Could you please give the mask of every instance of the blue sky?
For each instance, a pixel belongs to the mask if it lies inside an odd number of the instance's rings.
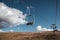
[[[2,28],[2,30],[9,31],[11,29],[13,29],[16,33],[17,31],[22,32],[36,32],[36,27],[40,25],[41,26],[44,28],[52,28],[50,27],[51,25],[51,24],[55,23],[55,19],[56,11],[56,0],[20,0],[20,2],[19,4],[19,0],[0,0],[0,2],[2,2],[9,6],[10,7],[18,9],[24,12],[24,15],[26,13],[26,9],[27,5],[30,6],[30,5],[34,7],[34,8],[31,9],[31,13],[34,17],[35,15],[35,22],[33,26],[21,25],[16,26],[18,27],[10,27]],[[57,5],[58,4],[57,8],[58,8],[57,13],[58,17],[57,15],[57,23],[56,23],[58,28],[56,29],[60,29],[60,0],[58,0],[58,1]],[[18,29],[19,27],[19,31]]]

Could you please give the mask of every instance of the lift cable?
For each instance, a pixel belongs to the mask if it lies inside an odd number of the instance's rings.
[[[56,11],[55,20],[55,24],[57,24],[57,5],[58,7],[57,2],[59,1],[56,0]]]

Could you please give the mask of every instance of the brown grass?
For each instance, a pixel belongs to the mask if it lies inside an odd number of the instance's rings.
[[[0,40],[60,40],[60,31],[56,31],[54,35],[53,32],[44,32],[40,33],[28,32],[0,32]]]

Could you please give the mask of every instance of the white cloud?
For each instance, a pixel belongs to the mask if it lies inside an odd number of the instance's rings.
[[[59,30],[60,32],[60,29],[58,29]]]
[[[53,31],[53,29],[43,28],[42,26],[38,26],[37,25],[36,30],[41,32],[46,31]],[[59,31],[60,31],[60,29],[56,29]]]
[[[14,32],[14,30],[10,30],[10,32]]]
[[[0,22],[4,21],[8,23],[10,25],[15,25],[24,24],[28,22],[25,20],[26,16],[26,14],[23,15],[23,12],[17,9],[8,7],[8,6],[3,3],[0,2]]]
[[[52,29],[44,28],[41,27],[43,26],[38,26],[35,28],[39,31],[54,31]]]
[[[0,32],[14,32],[14,29],[13,31],[12,29],[8,31],[0,30]]]
[[[0,32],[4,32],[6,31],[0,30]]]

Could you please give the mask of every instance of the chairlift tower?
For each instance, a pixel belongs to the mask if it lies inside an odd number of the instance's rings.
[[[54,33],[56,33],[54,32],[59,30],[55,29],[58,27],[56,25],[57,21],[57,4],[58,0],[56,0],[56,11],[55,20],[55,24],[52,24],[52,28]]]
[[[57,28],[56,24],[52,24],[52,26],[51,26],[53,30],[53,32],[58,31],[56,28]]]
[[[55,32],[58,31],[57,28],[56,24],[52,24],[51,26],[53,34],[53,36],[55,36]]]

